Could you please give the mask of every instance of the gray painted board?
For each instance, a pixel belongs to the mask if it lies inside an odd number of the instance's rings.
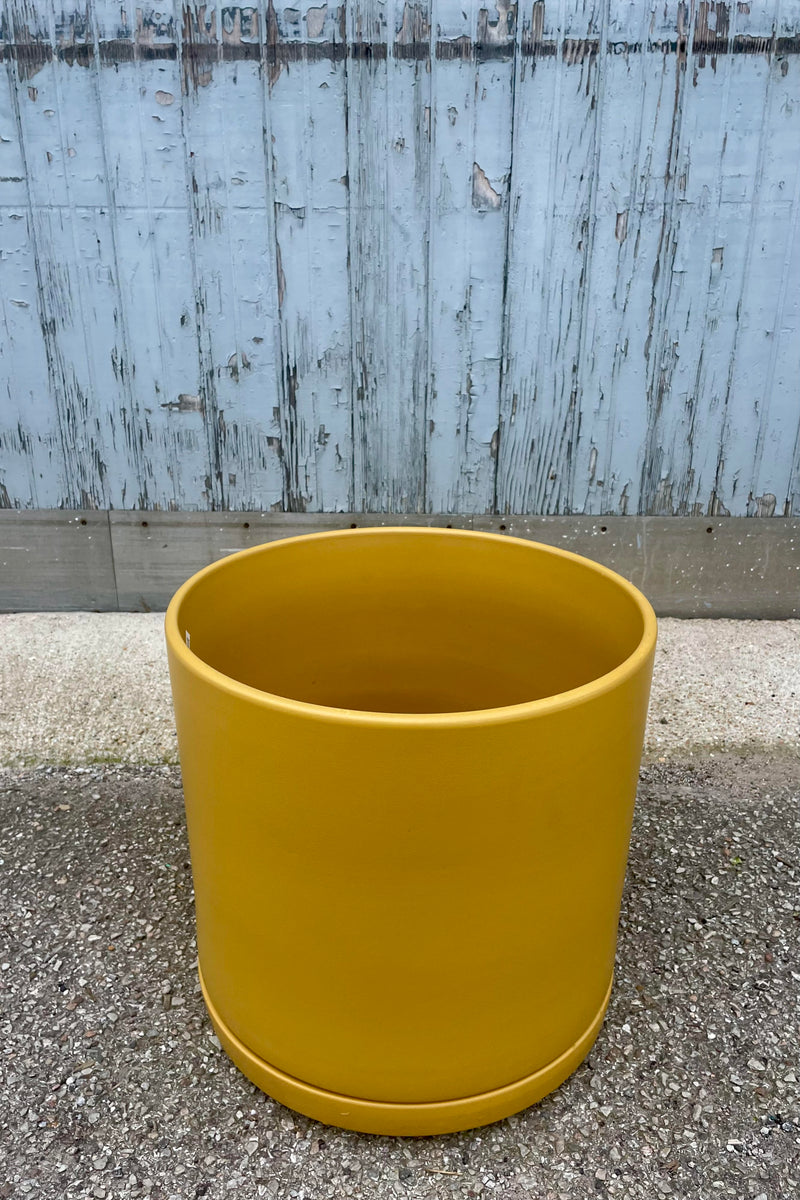
[[[12,511],[4,510],[0,512],[0,611],[79,610],[113,611],[119,608],[108,518],[105,512]]]
[[[800,500],[800,0],[692,1],[637,5],[621,0],[416,0],[227,7],[218,3],[123,7],[116,1],[4,0],[0,25],[3,79],[0,91],[0,505],[14,509],[69,508],[152,510],[701,516],[790,515]]]
[[[776,520],[636,517],[511,517],[502,520],[474,517],[473,528],[501,531],[569,550],[609,566],[642,589],[660,616],[783,619],[800,617],[800,521],[793,519]]]
[[[417,515],[386,518],[360,517],[350,514],[283,514],[239,513],[147,514],[144,518],[137,514],[116,512],[109,515],[120,608],[127,610],[163,609],[179,586],[196,571],[235,552],[281,538],[366,525],[446,523],[447,519]],[[450,521],[455,528],[470,526],[469,517]]]
[[[643,589],[660,615],[783,619],[800,617],[800,519],[612,517],[481,517],[437,515],[236,513],[24,512],[1,510],[0,523],[0,611],[87,609],[135,611],[163,610],[176,589],[194,572],[231,554],[281,537],[352,528],[421,525],[481,530],[538,541],[585,555],[616,570]]]

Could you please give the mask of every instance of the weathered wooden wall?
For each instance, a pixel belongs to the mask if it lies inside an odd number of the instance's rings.
[[[664,0],[485,0],[371,0],[234,8],[215,4],[132,8],[107,0],[65,7],[53,0],[5,0],[1,32],[5,76],[0,93],[0,259],[3,327],[0,331],[0,505],[15,507],[584,514],[784,515],[800,508],[800,0],[719,3]]]

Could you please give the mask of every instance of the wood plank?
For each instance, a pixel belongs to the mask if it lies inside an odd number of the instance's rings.
[[[87,72],[79,70],[67,89],[63,64],[56,59],[33,64],[15,61],[15,104],[24,150],[28,188],[28,218],[36,265],[37,305],[48,372],[49,391],[55,403],[64,459],[63,492],[59,502],[72,507],[103,507],[124,502],[125,494],[139,491],[136,447],[117,426],[118,412],[113,400],[118,387],[114,366],[116,302],[114,260],[95,96]],[[65,35],[51,5],[40,7],[34,32],[56,46]],[[19,38],[30,34],[33,15],[26,4],[13,0],[8,7],[10,21]]]
[[[516,6],[500,1],[493,13],[476,0],[463,10],[443,0],[433,0],[432,21],[435,32],[435,55],[432,59],[432,147],[429,312],[430,391],[427,413],[427,508],[432,511],[483,513],[493,511],[503,336],[503,304],[510,209],[509,190],[512,166],[512,100],[517,59]],[[474,54],[465,48],[466,41],[476,44]]]
[[[591,266],[595,213],[599,115],[604,101],[599,68],[607,58],[597,50],[605,40],[607,0],[571,0],[552,21],[547,8],[541,20],[542,37],[555,45],[555,53],[535,58],[520,71],[514,93],[513,121],[514,135],[511,201],[514,218],[508,244],[508,282],[505,299],[505,362],[500,401],[500,428],[496,504],[498,512],[570,512],[574,507],[574,474],[583,400],[583,381],[579,374],[588,317],[586,278]],[[522,30],[529,41],[539,34],[532,24]]]
[[[2,286],[0,290],[0,328],[2,332],[0,399],[0,508],[13,507],[29,508],[58,507],[66,495],[66,470],[63,443],[44,350],[37,285],[36,249],[32,237],[31,212],[26,194],[19,202],[0,205],[0,260],[2,264]],[[7,121],[0,115],[2,138],[0,142],[0,169],[22,180],[22,185],[13,185],[13,192],[26,191],[26,168],[11,104]],[[9,146],[16,155],[16,166],[5,152]]]
[[[409,49],[430,42],[430,16],[427,2],[402,7],[399,0],[362,0],[347,7],[348,66],[347,70],[350,285],[353,352],[354,507],[368,511],[414,512],[423,510],[425,501],[425,429],[427,398],[427,298],[431,99],[429,62]],[[373,42],[386,48],[372,53],[369,45]]]
[[[4,56],[2,102],[0,106],[0,173],[0,256],[4,280],[0,293],[3,314],[2,385],[4,399],[0,414],[0,507],[55,507],[68,501],[69,490],[62,413],[56,403],[48,356],[41,297],[41,275],[34,215],[34,182],[41,177],[43,155],[34,154],[30,164],[24,134],[32,107],[38,101],[38,65]],[[23,46],[50,40],[45,15],[6,5],[2,15],[2,31],[7,44],[22,40]]]
[[[699,264],[699,294],[683,306],[685,314],[674,324],[679,340],[679,361],[673,376],[673,399],[661,439],[667,448],[663,475],[679,481],[666,511],[727,515],[735,504],[736,483],[729,494],[724,476],[729,428],[728,407],[737,352],[738,321],[746,285],[753,208],[758,190],[761,122],[770,72],[766,57],[733,55],[713,57],[693,50],[693,81],[687,140],[691,156],[682,212],[681,231],[685,246],[679,258]],[[728,31],[733,38],[755,33],[750,18],[731,5]],[[687,295],[694,281],[680,277]],[[692,325],[688,338],[678,325]]]
[[[659,616],[734,618],[786,619],[800,617],[800,523],[797,519],[616,517],[606,516],[597,518],[508,516],[499,518],[474,518],[474,528],[527,538],[572,551],[602,563],[630,580],[645,593]]]
[[[676,9],[620,9],[613,5],[606,25],[609,50],[601,65],[604,98],[599,118],[592,259],[585,283],[587,294],[587,325],[579,367],[583,399],[580,434],[575,451],[573,508],[591,513],[635,513],[641,509],[642,447],[648,433],[649,362],[660,350],[660,327],[654,323],[655,290],[661,273],[660,251],[672,236],[666,205],[666,181],[675,177],[674,158],[684,75],[683,58],[659,47],[679,44]]]
[[[298,60],[277,64],[267,82],[274,190],[275,235],[280,265],[280,322],[281,370],[284,384],[282,432],[285,507],[292,511],[334,511],[352,508],[353,474],[351,384],[351,339],[348,265],[348,157],[346,127],[346,44],[338,9],[306,0],[292,8],[282,8],[274,17],[277,46],[298,51]]]
[[[448,523],[457,528],[469,527],[470,519],[427,517],[423,515],[375,516],[352,514],[292,514],[256,513],[157,513],[151,514],[111,513],[110,519],[120,605],[123,610],[145,611],[164,609],[179,586],[197,570],[234,552],[281,538],[323,531],[368,526]]]
[[[742,515],[788,514],[800,501],[800,291],[800,147],[799,0],[645,7],[605,0],[511,2],[359,0],[347,6],[348,40],[331,6],[210,5],[122,10],[116,0],[62,7],[53,0],[7,0],[1,32],[6,89],[0,93],[0,245],[3,254],[0,505],[329,510],[502,511]]]
[[[0,611],[71,610],[82,609],[138,611],[162,610],[181,583],[200,568],[238,550],[280,538],[334,529],[419,525],[484,530],[558,546],[607,564],[640,587],[663,616],[784,619],[800,617],[800,520],[787,518],[529,517],[427,515],[235,513],[21,512],[0,510]]]
[[[673,137],[677,152],[669,173],[665,196],[669,237],[662,240],[659,254],[654,327],[659,330],[659,343],[651,342],[648,427],[642,449],[641,510],[664,515],[702,513],[725,506],[724,492],[717,487],[716,461],[706,448],[721,446],[720,398],[727,391],[739,289],[745,266],[737,244],[742,209],[736,204],[722,204],[727,186],[728,146],[735,146],[741,123],[737,109],[741,106],[764,110],[763,72],[758,59],[749,59],[746,72],[737,71],[733,56],[713,56],[704,48],[729,30],[728,10],[715,11],[717,24],[709,31],[710,14],[702,7],[690,29],[685,69],[676,85],[678,109]],[[757,180],[757,161],[748,166],[740,147],[736,165]],[[754,196],[739,202],[752,207]]]
[[[65,467],[58,416],[51,394],[38,305],[36,252],[33,242],[27,165],[22,137],[17,71],[14,61],[3,53],[0,87],[0,258],[3,284],[0,288],[2,399],[0,406],[0,507],[56,507],[64,499]],[[8,13],[4,10],[0,19],[1,52],[14,36]]]
[[[71,611],[78,610],[111,611],[118,609],[108,518],[107,512],[14,511],[0,510],[0,611]]]
[[[776,56],[760,65],[765,91],[759,107],[760,123],[758,149],[752,168],[757,180],[748,214],[745,271],[726,410],[720,490],[723,497],[731,496],[730,510],[762,515],[790,512],[794,453],[800,431],[795,427],[800,364],[800,129],[787,117],[800,106],[800,75],[795,62]]]
[[[165,508],[205,506],[210,500],[210,462],[201,406],[188,196],[185,170],[180,71],[176,53],[169,54],[178,32],[172,13],[138,9],[123,15],[114,0],[94,0],[92,7],[93,58],[90,68],[96,90],[108,193],[107,205],[115,245],[120,349],[115,353],[121,396],[118,405],[124,430],[137,448],[140,480],[140,496],[126,496],[125,507]]]
[[[183,91],[180,98],[190,224],[194,301],[192,317],[196,330],[199,367],[199,397],[210,462],[209,508],[228,509],[282,504],[282,463],[292,451],[281,441],[279,368],[276,354],[278,271],[271,215],[270,168],[266,153],[261,62],[263,25],[255,8],[228,8],[218,4],[190,4],[183,7],[183,35],[177,44]],[[225,54],[229,48],[250,49],[250,57],[226,61]]]

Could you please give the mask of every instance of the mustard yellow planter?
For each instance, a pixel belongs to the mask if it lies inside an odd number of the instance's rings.
[[[194,874],[201,981],[209,1013],[225,1049],[249,1078],[284,1104],[328,1123],[367,1132],[419,1135],[470,1128],[517,1112],[554,1089],[583,1060],[600,1028],[611,988],[618,918],[656,636],[653,610],[633,585],[593,562],[549,547],[495,535],[407,528],[350,531],[287,539],[237,554],[200,572],[178,591],[167,613],[166,628]]]

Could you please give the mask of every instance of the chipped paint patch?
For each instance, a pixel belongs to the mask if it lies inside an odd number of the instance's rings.
[[[482,210],[498,210],[502,204],[502,198],[499,192],[494,189],[485,173],[478,163],[473,163],[472,178],[472,203],[474,208]]]
[[[307,33],[310,38],[316,38],[322,35],[328,10],[327,4],[321,6],[308,8],[305,14]]]

